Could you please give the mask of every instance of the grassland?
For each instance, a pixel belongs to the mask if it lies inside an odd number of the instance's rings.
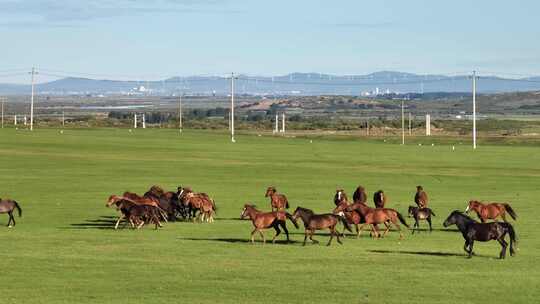
[[[22,204],[23,216],[14,229],[0,227],[0,303],[420,303],[534,303],[540,295],[540,248],[538,207],[540,171],[539,145],[482,145],[475,153],[467,146],[459,144],[453,152],[448,141],[438,141],[436,145],[397,145],[395,140],[279,138],[241,135],[233,145],[224,133],[186,130],[181,136],[176,130],[140,130],[130,133],[125,129],[66,130],[63,135],[53,129],[33,131],[0,130],[0,197],[13,197]],[[251,245],[247,243],[252,224],[238,219],[243,203],[256,202],[263,209],[270,209],[263,195],[267,185],[274,185],[288,196],[293,208],[299,205],[327,213],[332,207],[332,197],[337,186],[350,191],[358,184],[364,184],[370,193],[381,188],[389,195],[390,206],[404,212],[411,201],[416,185],[421,184],[430,193],[432,207],[437,215],[434,233],[407,234],[401,242],[394,231],[386,239],[370,240],[367,233],[359,240],[348,237],[342,246],[301,246],[302,230],[295,231],[293,244]],[[169,223],[161,230],[112,230],[110,222],[117,213],[104,207],[107,195],[128,190],[142,193],[153,183],[172,189],[179,185],[189,185],[196,190],[210,193],[218,203],[218,220],[213,224]],[[515,225],[520,239],[518,255],[503,261],[496,259],[500,247],[497,243],[476,244],[477,258],[465,259],[461,234],[440,225],[450,210],[463,209],[470,198],[511,202],[520,217]],[[7,216],[0,215],[1,225],[7,223]],[[319,240],[326,241],[327,235],[318,235]]]

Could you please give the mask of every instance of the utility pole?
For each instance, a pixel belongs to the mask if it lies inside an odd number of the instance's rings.
[[[409,117],[408,121],[409,125],[408,126],[409,131],[409,135],[412,135],[412,116],[410,111],[408,114],[408,119]]]
[[[477,145],[477,141],[476,122],[476,71],[473,71],[472,78],[472,88],[473,114],[473,149],[476,149]]]
[[[402,99],[401,104],[401,111],[402,129],[402,145],[406,144],[405,143],[405,131],[404,126],[405,128],[404,110],[404,102]]]
[[[178,115],[179,121],[179,131],[181,134],[183,126],[182,125],[182,94],[180,94],[179,101]]]
[[[37,70],[36,72],[35,67],[32,67],[31,76],[31,100],[30,119],[30,129],[32,132],[33,128],[33,122],[34,106],[34,102],[35,80],[35,75],[37,74]]]
[[[234,136],[234,92],[234,80],[235,78],[234,73],[231,73],[231,101],[230,120],[231,138],[231,142],[235,143],[236,142]]]

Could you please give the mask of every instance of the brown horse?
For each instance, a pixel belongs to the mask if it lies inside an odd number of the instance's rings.
[[[358,239],[360,237],[360,233],[359,224],[365,223],[361,215],[358,211],[355,210],[351,211],[347,211],[347,207],[349,206],[348,202],[343,200],[336,207],[333,211],[334,214],[338,214],[339,212],[343,212],[344,216],[348,223],[355,226],[356,234]]]
[[[418,207],[422,209],[423,208],[427,208],[428,204],[428,197],[426,192],[424,191],[422,186],[417,186],[417,191],[415,195],[414,200]]]
[[[367,203],[367,196],[365,190],[365,189],[363,186],[359,185],[355,191],[353,195],[353,202],[356,203]]]
[[[126,218],[130,223],[133,228],[139,229],[145,224],[146,220],[152,221],[155,225],[155,229],[162,226],[159,220],[159,211],[157,207],[149,205],[141,205],[129,199],[125,198],[115,199],[113,203],[106,205],[109,207],[114,204],[118,210],[120,210],[121,214],[115,225],[116,230],[122,219]]]
[[[11,228],[15,226],[16,224],[15,219],[13,215],[13,209],[17,209],[20,218],[22,215],[22,210],[19,205],[15,200],[7,199],[1,199],[0,197],[0,213],[8,213],[9,217],[9,220],[7,226]]]
[[[342,244],[340,237],[340,233],[336,231],[336,226],[339,221],[341,221],[346,229],[351,232],[353,232],[344,217],[334,214],[315,214],[312,210],[305,208],[297,207],[293,214],[294,219],[301,218],[304,224],[305,230],[305,236],[303,244],[305,247],[308,236],[313,243],[317,243],[319,242],[313,239],[314,232],[317,230],[330,229],[330,239],[326,246],[330,246],[334,236],[336,236],[338,243]]]
[[[414,234],[415,230],[419,229],[419,221],[421,220],[425,220],[428,222],[429,226],[430,232],[432,232],[432,227],[431,216],[435,216],[435,213],[429,208],[421,208],[413,206],[409,206],[408,211],[408,213],[409,217],[413,217],[415,221],[415,224],[413,225],[412,234]]]
[[[115,203],[120,200],[125,200],[125,199],[129,200],[134,203],[140,205],[146,205],[156,207],[158,210],[161,218],[167,223],[167,216],[166,211],[161,208],[158,201],[155,199],[147,197],[142,197],[134,193],[126,191],[122,196],[114,195],[110,196],[107,202],[107,207]]]
[[[334,203],[337,207],[341,202],[345,201],[346,203],[348,200],[348,198],[344,190],[342,189],[336,189],[336,193],[334,197]]]
[[[373,198],[374,203],[376,208],[384,208],[385,205],[387,201],[387,198],[383,191],[384,190],[380,190],[376,192],[375,191]]]
[[[399,222],[400,222],[408,228],[409,227],[404,218],[400,213],[393,209],[387,208],[371,208],[364,204],[360,203],[354,203],[356,204],[349,205],[346,210],[349,211],[357,210],[362,216],[365,222],[360,228],[360,231],[366,225],[372,225],[372,236],[380,237],[377,227],[378,224],[385,224],[387,229],[385,231],[382,236],[383,237],[387,234],[390,228],[390,225],[386,225],[390,221],[398,230],[400,234],[400,240],[403,236]]]
[[[205,193],[195,193],[188,187],[183,188],[179,187],[180,190],[178,196],[180,201],[185,207],[189,209],[189,214],[194,221],[196,217],[198,211],[199,213],[198,219],[202,222],[206,220],[208,222],[213,222],[213,217],[217,209],[214,201]]]
[[[283,194],[281,194],[277,193],[277,191],[275,187],[271,186],[266,189],[265,197],[270,197],[270,199],[272,211],[279,211],[283,209],[288,209],[289,207],[289,203],[287,197]]]
[[[281,232],[279,227],[283,228],[287,238],[287,242],[291,241],[290,240],[288,231],[286,227],[286,220],[289,219],[293,223],[296,228],[300,228],[299,227],[295,219],[289,213],[282,211],[263,212],[256,209],[254,205],[249,204],[245,204],[243,210],[241,214],[241,219],[248,218],[252,221],[252,223],[255,228],[251,233],[251,243],[254,244],[254,236],[256,232],[259,232],[265,245],[266,240],[264,235],[262,231],[266,229],[273,228],[275,229],[275,234],[272,239],[272,243],[275,243],[275,239]]]
[[[465,212],[468,213],[472,210],[475,211],[482,223],[486,222],[486,220],[491,219],[496,220],[496,218],[500,216],[504,222],[507,222],[506,217],[506,212],[515,220],[517,219],[517,215],[508,203],[492,203],[484,204],[480,202],[475,200],[470,200]]]

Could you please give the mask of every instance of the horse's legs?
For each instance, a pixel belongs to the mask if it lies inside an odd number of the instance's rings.
[[[281,233],[281,229],[280,231],[279,226],[280,225],[276,224],[272,227],[275,229],[275,233],[272,239],[272,242],[274,245],[276,237]]]
[[[390,225],[386,225],[386,224],[385,222],[386,228],[385,232],[384,232],[382,237],[385,237],[386,235],[389,231],[391,226]],[[395,226],[395,223],[394,224]]]
[[[313,236],[315,231],[314,229],[310,229],[310,238],[309,236],[310,240],[314,243],[312,244],[318,244],[319,242],[317,240],[313,239]]]
[[[413,218],[415,219],[415,222],[413,226],[412,233],[413,235],[415,232],[415,230],[418,230],[419,233],[419,224],[418,219],[417,217]]]
[[[121,214],[117,221],[115,225],[115,229],[114,227],[115,231],[118,227],[120,222],[124,217],[124,214]]]
[[[259,229],[255,228],[251,233],[251,243],[253,244],[255,243],[254,239],[254,235],[257,231]]]
[[[11,224],[11,223],[13,219],[12,211],[9,211],[8,214],[9,218],[8,222],[7,227],[12,227]]]
[[[333,226],[329,227],[330,233],[330,238],[328,244],[327,242],[327,246],[330,246],[333,239],[335,232],[336,234],[335,227],[336,226],[332,227]]]
[[[290,242],[288,228],[287,230],[286,223],[284,222],[281,224],[280,225],[284,231],[286,235],[287,241],[288,244]]]
[[[506,256],[506,249],[508,244],[504,239],[504,235],[497,239],[497,241],[501,244],[502,248],[500,254],[500,259],[504,259]]]
[[[337,238],[337,242],[340,244],[342,244],[342,241],[341,241],[339,233],[337,233],[336,238]],[[335,231],[335,228],[334,229]]]
[[[371,224],[372,230],[372,234],[373,232],[372,238],[378,238],[380,235],[378,231],[376,230],[379,230],[375,228],[375,224]]]
[[[356,238],[358,239],[360,236],[360,231],[362,230],[359,230],[359,225],[357,224],[355,224],[356,234],[357,234]]]
[[[265,245],[266,240],[263,232],[261,231],[263,230],[259,230],[259,232],[261,236],[263,241],[263,245]]]
[[[432,226],[431,215],[426,218],[428,219],[426,219],[429,225],[430,232],[432,232],[433,228],[432,230]]]
[[[308,229],[305,229],[305,235],[303,245],[304,247],[306,244],[306,243],[308,236]]]
[[[360,237],[362,231],[364,226],[367,224],[365,223],[364,223],[360,226],[357,236]]]
[[[470,240],[469,245],[469,253],[468,258],[471,258],[473,254],[473,250],[474,240]]]

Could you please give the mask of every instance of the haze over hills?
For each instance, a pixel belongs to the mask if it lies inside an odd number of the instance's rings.
[[[402,93],[441,92],[471,92],[471,77],[467,75],[446,76],[442,75],[421,75],[409,73],[386,71],[382,71],[364,75],[333,75],[317,73],[296,73],[280,76],[254,76],[238,75],[235,84],[237,94],[268,95],[356,95],[392,92]],[[36,85],[36,93],[44,95],[99,94],[109,95],[122,94],[161,95],[176,95],[180,94],[201,95],[226,95],[230,93],[230,79],[222,76],[193,76],[189,77],[174,77],[157,81],[138,81],[100,80],[87,78],[71,77],[64,78]],[[494,76],[479,77],[477,84],[478,93],[486,93],[540,90],[540,77],[513,79]],[[0,95],[12,95],[29,94],[31,85],[13,84],[0,84]]]

